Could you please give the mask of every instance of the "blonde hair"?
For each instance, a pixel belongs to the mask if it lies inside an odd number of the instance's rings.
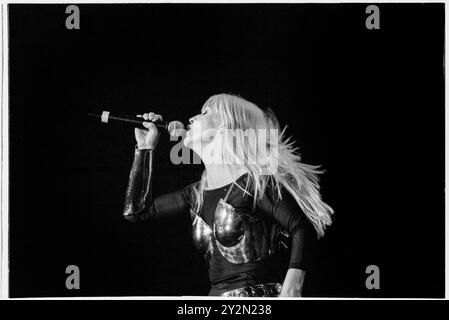
[[[317,169],[321,166],[308,165],[301,162],[301,157],[291,138],[285,138],[285,128],[280,132],[278,120],[270,109],[266,113],[254,104],[238,96],[231,94],[220,94],[210,97],[202,108],[209,107],[221,114],[222,126],[229,132],[233,132],[232,137],[225,135],[223,139],[223,156],[225,161],[241,164],[248,174],[248,180],[244,192],[253,195],[255,207],[257,199],[261,199],[264,195],[267,185],[272,184],[279,197],[282,198],[281,191],[283,187],[291,194],[316,230],[318,237],[323,236],[327,227],[332,223],[331,216],[334,212],[332,208],[321,200],[318,174],[325,172]],[[203,200],[203,193],[206,182],[205,170],[194,189],[196,197],[196,210],[200,210]],[[264,130],[271,135],[271,139],[255,139],[244,134],[246,129]],[[256,150],[267,145],[270,152],[260,155]],[[250,159],[257,159],[257,161],[247,161]],[[253,194],[249,192],[249,185]],[[273,140],[273,131],[275,135]]]

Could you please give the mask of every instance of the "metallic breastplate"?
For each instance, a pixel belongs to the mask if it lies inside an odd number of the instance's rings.
[[[197,247],[206,259],[209,260],[214,250],[214,241],[220,253],[225,259],[234,264],[239,264],[261,260],[276,252],[282,244],[281,237],[282,236],[280,227],[276,224],[270,223],[260,218],[256,218],[250,215],[236,212],[234,207],[220,199],[215,211],[215,222],[212,228],[199,216],[195,212],[191,211],[193,234],[193,239]]]

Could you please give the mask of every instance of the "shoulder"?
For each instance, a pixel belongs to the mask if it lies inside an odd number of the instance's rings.
[[[266,211],[276,211],[281,207],[284,209],[288,208],[290,210],[298,210],[299,206],[297,201],[290,191],[282,184],[276,182],[274,178],[268,179],[264,189],[258,197],[257,205]]]
[[[258,196],[263,196],[268,198],[273,201],[279,200],[283,195],[289,193],[281,184],[277,184],[274,176],[270,175],[266,175],[263,180],[260,181],[260,187],[263,187],[263,190],[258,190]],[[253,197],[255,194],[255,189],[256,183],[250,178],[248,174],[245,174],[235,181],[240,189],[246,190],[247,195]]]
[[[256,183],[247,174],[239,178],[236,182],[237,187],[232,193],[235,195],[239,195],[248,200],[254,201],[254,197],[256,197],[256,205],[269,206],[273,206],[277,202],[281,200],[285,197],[291,196],[287,189],[280,184],[277,184],[273,176],[265,176],[263,180],[259,182],[259,188],[256,195]]]

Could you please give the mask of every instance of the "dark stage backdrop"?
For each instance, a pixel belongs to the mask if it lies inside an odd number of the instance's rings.
[[[444,297],[444,75],[443,71],[444,9],[443,4],[407,5],[379,4],[381,29],[369,31],[365,26],[365,5],[350,4],[294,5],[251,4],[183,5],[178,4],[136,5],[80,5],[80,30],[66,30],[66,5],[9,5],[10,83],[10,296],[15,297],[46,296],[184,295],[205,295],[208,291],[207,271],[190,243],[186,220],[154,225],[128,223],[121,218],[125,190],[135,144],[133,130],[118,127],[110,128],[89,122],[86,113],[105,109],[126,115],[153,111],[184,122],[197,113],[209,95],[226,92],[238,94],[264,108],[271,107],[296,140],[306,164],[321,164],[327,171],[321,177],[323,199],[335,209],[334,223],[313,253],[313,267],[308,274],[304,291],[305,296],[332,297]],[[171,165],[169,158],[170,147],[175,144],[162,134],[157,152],[155,195],[176,190],[199,178],[201,165]],[[66,290],[65,267],[74,264],[80,268],[80,290]],[[380,269],[380,290],[368,290],[365,286],[367,265],[377,265]]]

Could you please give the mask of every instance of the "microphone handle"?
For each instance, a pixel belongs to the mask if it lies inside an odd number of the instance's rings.
[[[142,120],[139,120],[141,119],[137,117],[133,117],[126,115],[120,115],[107,113],[107,115],[104,111],[102,115],[90,113],[88,115],[92,117],[99,118],[101,122],[105,123],[107,124],[112,122],[116,123],[127,124],[135,127],[141,129],[148,129],[143,126],[143,122],[151,122],[153,121],[147,121],[142,118]],[[168,131],[168,128],[169,122],[165,121],[160,121],[162,122],[152,122],[157,126],[155,127],[162,128]]]

